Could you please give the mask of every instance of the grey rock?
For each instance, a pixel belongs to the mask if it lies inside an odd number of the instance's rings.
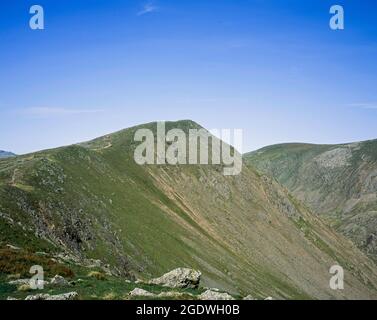
[[[137,288],[133,289],[130,293],[129,291],[129,296],[142,296],[146,297],[149,296],[151,297],[156,295],[152,293],[143,289]]]
[[[186,292],[168,291],[166,292],[162,292],[157,295],[158,297],[171,298],[176,298],[184,296],[188,296],[193,297],[195,296],[190,293]]]
[[[18,280],[13,280],[8,282],[8,284],[13,285],[17,285],[17,286],[19,285],[30,284],[30,279],[16,279]]]
[[[49,282],[44,280],[38,280],[34,281],[30,279],[16,279],[18,280],[13,280],[7,283],[18,286],[23,285],[31,285],[31,282],[34,283],[39,286],[45,286],[49,284]],[[38,283],[35,283],[36,282]]]
[[[27,300],[49,300],[47,299],[51,296],[48,294],[38,294],[34,295],[29,295],[24,299]]]
[[[205,292],[198,296],[200,300],[235,300],[232,296],[227,293],[223,293],[210,290],[206,290]]]
[[[39,251],[35,253],[36,255],[43,256],[47,256],[48,254],[47,253],[42,251]]]
[[[70,292],[68,293],[56,295],[52,295],[46,300],[77,300],[78,298],[78,293],[76,292]]]
[[[69,286],[69,282],[63,277],[59,275],[56,275],[51,279],[50,284],[54,286]]]
[[[85,261],[85,265],[89,268],[101,268],[103,263],[102,262],[101,260],[97,259],[86,259]]]
[[[19,250],[22,249],[16,246],[10,245],[12,244],[8,244],[5,246],[13,250]]]
[[[149,281],[149,285],[150,284],[160,285],[173,288],[198,288],[200,281],[201,273],[202,272],[187,268],[178,268],[169,272],[158,278],[153,279]]]
[[[56,295],[42,294],[30,295],[25,298],[25,300],[77,300],[78,298],[78,293],[76,292],[70,292],[68,293],[60,294]]]

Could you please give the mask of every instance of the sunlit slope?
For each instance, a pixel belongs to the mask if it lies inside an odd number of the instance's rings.
[[[25,247],[52,247],[60,251],[67,250],[78,256],[97,258],[116,267],[120,274],[145,278],[159,275],[177,267],[191,267],[202,271],[204,285],[261,297],[272,296],[278,298],[376,298],[377,276],[370,261],[347,240],[335,233],[305,209],[277,183],[246,166],[239,176],[224,176],[220,166],[202,165],[158,166],[140,166],[135,163],[132,155],[137,144],[133,140],[135,130],[141,127],[155,129],[156,123],[124,130],[89,142],[0,161],[0,204],[2,241]],[[334,263],[345,267],[345,291],[334,291],[329,288],[329,269]],[[176,127],[186,130],[200,127],[190,120],[167,124],[168,129]]]

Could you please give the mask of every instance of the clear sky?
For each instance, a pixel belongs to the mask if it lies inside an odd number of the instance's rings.
[[[163,0],[148,1],[127,0],[1,0],[0,5],[0,149],[23,153],[79,142],[137,124],[158,120],[193,119],[207,128],[244,128],[244,151],[249,151],[266,145],[283,142],[339,143],[377,138],[377,1],[299,0]],[[345,12],[345,29],[336,31],[329,29],[330,7],[335,4],[343,4]],[[30,30],[29,25],[29,9],[35,3],[44,7],[45,30]]]

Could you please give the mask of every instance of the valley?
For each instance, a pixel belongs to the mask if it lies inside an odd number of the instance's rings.
[[[286,188],[312,211],[326,220],[328,224],[350,239],[373,260],[377,262],[377,140],[335,145],[285,144],[267,147],[248,154],[244,155],[245,161],[261,172],[269,175],[274,178]]]

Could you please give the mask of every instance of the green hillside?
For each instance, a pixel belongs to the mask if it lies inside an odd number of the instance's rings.
[[[284,144],[267,147],[245,155],[244,159],[255,168],[273,177],[279,182],[288,188],[296,197],[304,202],[310,209],[326,218],[327,221],[342,233],[354,241],[354,243],[377,262],[377,140],[337,145]]]
[[[10,244],[32,251],[65,252],[78,259],[99,259],[111,267],[113,274],[131,279],[158,276],[177,267],[187,267],[200,270],[203,274],[203,285],[210,287],[216,287],[234,294],[252,294],[258,297],[270,296],[289,299],[308,298],[377,298],[377,272],[373,264],[348,240],[334,232],[270,178],[257,172],[252,166],[245,166],[239,176],[224,176],[220,166],[205,165],[141,166],[134,162],[133,153],[137,144],[132,140],[136,129],[143,127],[155,130],[156,123],[145,125],[128,129],[84,143],[0,160],[0,211],[1,245]],[[336,291],[329,289],[329,267],[337,263],[345,268],[345,291]],[[167,128],[199,128],[196,123],[189,121],[167,123]]]

